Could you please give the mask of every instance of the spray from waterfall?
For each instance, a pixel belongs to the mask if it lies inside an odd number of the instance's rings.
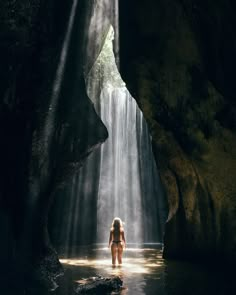
[[[105,242],[107,238],[107,231],[110,223],[114,216],[119,216],[125,223],[128,230],[127,236],[127,240],[134,243],[160,241],[162,240],[163,226],[163,217],[160,219],[160,214],[165,215],[165,207],[158,173],[152,151],[150,135],[144,117],[137,104],[128,91],[124,82],[121,78],[120,74],[116,65],[113,49],[114,30],[111,25],[109,30],[102,50],[87,78],[87,87],[88,95],[93,102],[97,111],[108,130],[109,136],[108,140],[103,144],[100,150],[100,158],[101,156],[99,182],[97,198],[97,242]],[[86,164],[86,169],[90,169],[93,160],[91,157]],[[83,175],[83,168],[81,172]]]
[[[113,26],[109,26],[99,55],[85,78],[88,96],[93,103],[96,111],[107,128],[109,135],[109,139],[88,157],[83,166],[74,176],[69,189],[67,188],[60,193],[60,205],[58,204],[57,226],[60,243],[64,247],[64,252],[67,256],[77,254],[76,245],[108,242],[109,231],[113,217],[118,216],[125,222],[126,237],[127,243],[161,242],[167,213],[166,206],[158,172],[152,150],[151,140],[146,122],[135,100],[131,95],[120,75],[117,64],[119,60],[118,15],[118,0],[115,0],[111,16]],[[104,7],[109,7],[109,0],[103,0]],[[100,26],[102,13],[98,13]],[[91,46],[91,42],[87,43]]]

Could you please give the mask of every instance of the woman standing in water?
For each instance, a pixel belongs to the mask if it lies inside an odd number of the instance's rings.
[[[123,224],[120,218],[117,217],[113,219],[112,226],[110,230],[109,245],[109,249],[111,246],[112,261],[112,265],[115,265],[116,263],[116,259],[118,259],[118,262],[120,266],[122,264],[122,260],[123,248],[125,248],[125,240]]]

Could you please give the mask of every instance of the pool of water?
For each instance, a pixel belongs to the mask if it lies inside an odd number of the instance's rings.
[[[167,261],[162,258],[162,252],[161,245],[151,244],[146,244],[141,246],[129,245],[123,255],[123,266],[112,267],[110,251],[105,245],[98,245],[87,247],[77,249],[76,254],[70,258],[61,256],[60,260],[65,269],[65,276],[61,285],[55,292],[59,295],[65,295],[70,294],[72,286],[71,282],[78,282],[85,278],[101,275],[102,276],[109,276],[116,275],[120,276],[123,281],[123,289],[117,294],[138,295],[175,295],[179,294],[183,295],[188,294],[205,295],[214,294],[219,295],[232,294],[236,294],[235,290],[234,278],[226,276],[226,270],[221,266],[207,267],[200,264],[174,261]]]

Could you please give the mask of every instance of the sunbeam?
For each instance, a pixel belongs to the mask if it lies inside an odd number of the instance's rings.
[[[47,115],[45,122],[44,130],[43,134],[43,138],[46,149],[50,147],[51,139],[53,132],[55,116],[57,104],[60,92],[62,82],[65,68],[66,61],[68,52],[68,48],[70,43],[71,35],[75,18],[77,5],[78,4],[78,0],[73,0],[73,2],[72,6],[65,36],[63,43],[59,61],[53,85],[51,99]]]
[[[100,52],[85,78],[88,97],[93,102],[95,110],[102,120],[108,131],[109,139],[88,157],[80,171],[74,175],[70,189],[67,193],[67,199],[63,198],[60,208],[61,212],[60,217],[62,225],[60,242],[62,247],[68,256],[74,256],[78,245],[84,245],[94,243],[103,243],[108,240],[111,223],[115,216],[119,216],[125,224],[125,232],[127,241],[133,243],[162,242],[167,210],[158,172],[152,150],[151,139],[146,121],[135,100],[129,92],[119,72],[115,53],[119,53],[119,38],[118,1],[114,1],[114,7],[106,1],[98,4],[102,9],[95,12],[90,23],[89,31],[94,39],[94,32],[102,27],[101,37],[104,41]],[[111,22],[115,26],[115,30],[112,25],[106,26],[101,22],[104,11],[108,14]],[[93,49],[87,48],[88,56]],[[86,45],[92,46],[91,39]],[[108,18],[104,16],[104,24]],[[98,46],[95,41],[94,46]]]

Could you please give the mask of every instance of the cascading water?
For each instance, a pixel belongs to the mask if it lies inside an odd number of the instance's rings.
[[[146,122],[141,111],[127,89],[121,77],[116,65],[113,47],[114,32],[111,25],[107,33],[103,47],[97,59],[86,78],[87,92],[89,97],[92,101],[97,112],[108,130],[109,138],[100,148],[96,150],[89,156],[81,169],[73,178],[70,191],[63,191],[60,198],[62,211],[58,213],[60,217],[54,226],[60,234],[59,243],[64,246],[64,255],[75,255],[77,251],[75,246],[95,242],[101,243],[108,242],[109,231],[113,217],[119,216],[125,223],[126,239],[128,243],[161,242],[167,213],[166,206],[158,173],[152,151],[151,141]]]
[[[88,95],[93,102],[97,111],[108,130],[109,136],[108,140],[103,144],[100,150],[100,165],[99,180],[97,192],[97,241],[102,242],[106,241],[108,237],[109,227],[113,218],[118,215],[125,223],[127,230],[127,240],[134,243],[145,242],[161,241],[166,213],[158,174],[152,152],[151,143],[147,125],[139,108],[127,89],[120,75],[116,65],[113,50],[113,44],[114,32],[112,27],[110,27],[102,50],[87,78],[87,89]],[[85,171],[91,169],[95,157],[91,157],[81,171],[78,177],[81,178]]]

